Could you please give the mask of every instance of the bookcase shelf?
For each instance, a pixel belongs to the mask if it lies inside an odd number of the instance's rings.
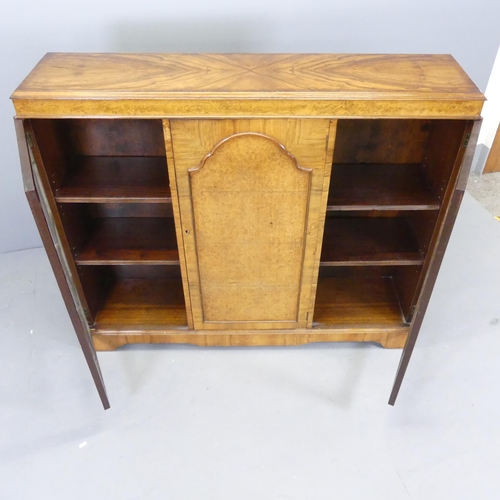
[[[186,329],[188,324],[182,286],[182,279],[178,278],[119,278],[112,282],[108,292],[92,326],[98,332],[121,332],[125,331],[138,332],[142,330],[155,330]]]
[[[171,197],[165,157],[123,157],[119,156],[93,157],[75,157],[74,164],[67,174],[61,186],[55,193],[56,201],[60,203],[107,203],[111,202],[128,203],[171,203]]]
[[[407,326],[404,321],[398,298],[392,277],[379,274],[367,276],[347,275],[342,275],[334,277],[319,276],[313,322],[314,328],[325,328],[349,325],[364,328],[401,328]]]
[[[432,186],[420,164],[334,164],[332,168],[332,181],[329,194],[327,211],[372,210],[439,210],[440,202],[433,190]]]
[[[408,220],[403,217],[326,217],[325,228],[320,266],[405,265],[419,265],[423,263],[424,257],[419,250],[418,245],[412,233]]]
[[[107,265],[112,264],[117,265],[124,264],[179,265],[179,257],[175,234],[174,222],[172,218],[164,217],[144,217],[138,218],[111,217],[96,219],[89,238],[75,258],[78,265]]]

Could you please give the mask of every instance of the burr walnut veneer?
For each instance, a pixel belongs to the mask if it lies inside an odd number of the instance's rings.
[[[104,406],[109,405],[95,351],[115,349],[127,343],[190,343],[208,346],[290,345],[326,341],[373,341],[390,348],[405,347],[389,403],[394,403],[414,346],[462,196],[478,130],[483,97],[452,57],[444,55],[222,54],[47,54],[13,94],[15,121],[26,193],[67,307]]]

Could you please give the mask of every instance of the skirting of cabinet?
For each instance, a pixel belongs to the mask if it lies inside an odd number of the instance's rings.
[[[368,329],[342,328],[331,330],[312,331],[307,329],[291,331],[247,332],[229,332],[225,331],[218,333],[213,332],[181,333],[177,332],[173,333],[166,332],[158,333],[93,333],[92,337],[96,351],[111,351],[128,344],[191,344],[201,346],[289,346],[300,345],[317,342],[372,342],[380,344],[385,348],[404,348],[410,327],[400,327],[390,331],[382,331],[375,329]]]

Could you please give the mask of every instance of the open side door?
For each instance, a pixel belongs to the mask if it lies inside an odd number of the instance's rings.
[[[56,224],[55,216],[57,209],[55,202],[47,185],[48,180],[45,174],[42,157],[29,121],[15,118],[15,125],[22,170],[24,189],[39,232],[67,309],[104,408],[108,410],[110,406],[99,364],[84,310],[82,306],[80,297],[74,285],[74,278],[76,271],[71,257],[66,251]]]

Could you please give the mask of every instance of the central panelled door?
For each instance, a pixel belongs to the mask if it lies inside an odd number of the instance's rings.
[[[164,121],[173,199],[179,241],[185,286],[193,327],[200,330],[282,329],[305,328],[311,325],[332,156],[334,122],[324,119],[240,119],[236,120],[178,120]]]

